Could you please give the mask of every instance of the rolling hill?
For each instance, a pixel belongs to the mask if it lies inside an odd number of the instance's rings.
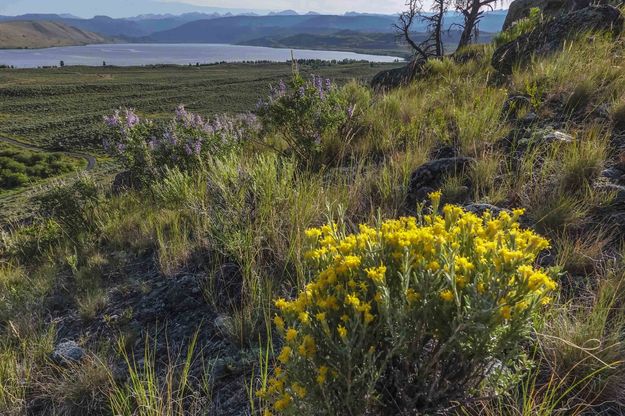
[[[8,49],[11,48],[41,48],[59,46],[65,46],[80,45],[107,42],[106,38],[98,34],[73,27],[59,22],[41,21],[16,21],[14,22],[0,22],[0,48]]]

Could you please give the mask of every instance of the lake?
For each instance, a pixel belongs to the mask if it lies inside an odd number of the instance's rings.
[[[297,59],[342,60],[346,59],[363,60],[374,62],[392,62],[403,59],[395,57],[361,54],[349,52],[267,48],[263,47],[216,44],[99,44],[95,45],[60,47],[42,49],[0,50],[0,65],[12,65],[18,68],[28,68],[59,65],[60,61],[64,61],[65,65],[76,65],[99,66],[105,61],[107,65],[128,66],[135,66],[161,64],[179,64],[183,65],[199,63],[203,64],[220,62],[263,61],[284,62],[291,59],[291,50]]]

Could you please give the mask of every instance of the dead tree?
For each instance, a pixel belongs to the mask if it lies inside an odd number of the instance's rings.
[[[434,4],[432,9],[433,13],[425,13],[423,6],[423,0],[406,0],[406,10],[400,14],[398,21],[394,26],[400,36],[413,50],[416,56],[416,60],[424,61],[432,57],[439,57],[444,55],[444,47],[442,38],[443,28],[443,18],[449,7],[450,0],[434,0]],[[413,25],[419,22],[423,22],[427,24],[427,34],[425,39],[421,42],[417,43],[413,38]]]
[[[436,56],[444,56],[445,52],[443,39],[444,23],[444,17],[449,7],[450,0],[433,0],[433,5],[432,10],[433,14],[424,16],[424,20],[428,21],[428,31],[430,34],[430,41],[434,44]]]
[[[463,23],[460,25],[462,32],[457,49],[460,49],[468,45],[477,37],[478,33],[479,23],[484,14],[487,10],[493,10],[495,5],[499,2],[503,4],[505,0],[455,0],[455,10],[463,15]]]

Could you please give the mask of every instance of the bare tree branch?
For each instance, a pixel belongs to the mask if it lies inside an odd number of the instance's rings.
[[[444,47],[442,38],[443,24],[443,18],[449,7],[451,0],[435,0],[432,9],[433,13],[425,13],[423,7],[423,0],[406,0],[406,6],[407,10],[400,14],[398,21],[394,26],[400,37],[404,39],[410,46],[421,60],[426,60],[432,57],[439,57],[444,55]],[[413,25],[419,21],[427,23],[428,35],[424,41],[420,43],[415,42],[411,34],[413,29]]]
[[[462,33],[459,41],[458,48],[459,49],[468,45],[473,42],[479,33],[479,23],[484,15],[485,9],[494,10],[496,4],[499,3],[503,4],[507,0],[455,0],[455,7],[456,11],[462,14],[464,19],[463,23],[458,26],[462,26]]]

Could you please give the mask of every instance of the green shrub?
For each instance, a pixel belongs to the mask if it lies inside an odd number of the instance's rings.
[[[39,212],[42,216],[54,219],[57,223],[61,225],[65,233],[70,237],[74,237],[82,232],[93,230],[94,225],[90,218],[90,209],[98,204],[102,196],[98,187],[94,179],[88,176],[82,176],[70,184],[59,182],[51,186],[49,190],[36,198],[35,202],[38,204]]]
[[[62,240],[63,234],[62,228],[58,222],[50,219],[42,222],[37,222],[27,226],[17,228],[6,234],[0,234],[0,257],[6,257],[12,259],[16,259],[25,264],[35,261],[54,247]]]
[[[192,171],[198,169],[206,158],[223,155],[252,134],[256,127],[256,118],[252,115],[243,115],[235,117],[217,116],[210,120],[205,120],[201,116],[187,112],[183,106],[179,106],[173,119],[166,125],[161,125],[150,120],[142,120],[130,109],[116,111],[113,115],[105,117],[105,123],[109,128],[109,134],[103,143],[106,151],[114,157],[140,181],[149,184],[162,177],[165,168],[176,167],[182,171]]]
[[[294,72],[293,77],[288,86],[282,80],[277,88],[272,88],[269,98],[258,103],[257,110],[266,135],[278,135],[285,141],[289,153],[294,154],[304,165],[315,166],[320,164],[322,155],[326,153],[329,142],[338,137],[343,137],[347,122],[353,117],[358,109],[355,102],[350,103],[342,90],[334,86],[329,79],[324,80],[320,77],[313,76],[309,81],[304,80],[298,72]],[[365,102],[369,99],[360,93],[359,102]]]
[[[257,393],[281,414],[400,414],[431,410],[477,393],[483,383],[498,383],[504,389],[514,368],[522,367],[522,343],[527,340],[534,313],[551,299],[547,296],[556,286],[551,273],[532,266],[539,252],[548,247],[548,242],[531,231],[521,229],[517,221],[522,211],[492,217],[488,212],[481,218],[449,204],[438,214],[440,193],[432,194],[433,214],[380,222],[376,227],[361,225],[357,234],[347,234],[344,226],[333,224],[306,231],[313,247],[307,254],[314,278],[294,300],[278,299],[275,303],[279,311],[274,321],[285,342],[277,358],[279,363],[266,387]]]
[[[79,160],[59,153],[47,153],[20,148],[4,143],[0,143],[0,190],[5,189],[16,189],[22,187],[38,180],[74,171],[79,167]]]

